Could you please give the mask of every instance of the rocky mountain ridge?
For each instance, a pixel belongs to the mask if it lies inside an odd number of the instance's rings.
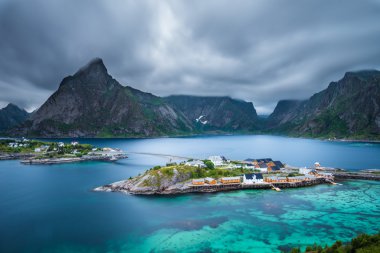
[[[380,131],[380,71],[372,70],[367,71],[347,72],[342,79],[337,82],[331,82],[325,90],[315,94],[307,100],[303,101],[280,101],[277,105],[273,113],[268,117],[267,127],[269,131],[277,133],[282,133],[300,136],[318,137],[372,139],[379,139]]]
[[[92,61],[73,75],[63,79],[58,89],[22,126],[12,130],[10,134],[19,136],[52,137],[141,137],[181,135],[204,133],[206,131],[249,131],[253,127],[241,121],[249,119],[251,123],[256,120],[257,116],[252,104],[223,97],[203,98],[184,96],[182,101],[200,100],[204,102],[197,105],[197,111],[207,114],[210,119],[207,124],[198,124],[195,116],[182,108],[178,100],[170,98],[162,98],[121,84],[110,76],[102,60],[98,58]],[[209,115],[217,115],[222,121],[214,119]],[[252,107],[247,111],[246,106]],[[243,108],[239,111],[239,106]]]
[[[17,106],[11,103],[5,107],[1,109],[0,110],[0,131],[4,131],[9,129],[20,124],[26,120],[30,115],[28,112],[23,109],[21,109]]]

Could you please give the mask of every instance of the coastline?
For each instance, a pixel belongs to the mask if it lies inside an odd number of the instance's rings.
[[[282,189],[293,188],[300,188],[312,186],[320,184],[328,184],[332,182],[324,178],[317,178],[312,180],[299,182],[288,182],[268,183],[246,184],[239,183],[235,184],[219,185],[191,186],[185,182],[180,182],[163,189],[158,189],[142,190],[134,189],[133,185],[132,180],[120,181],[110,184],[98,187],[92,190],[98,192],[119,192],[127,194],[136,195],[175,195],[191,193],[213,193],[225,191],[245,190],[250,189],[265,189],[269,190],[275,187]]]

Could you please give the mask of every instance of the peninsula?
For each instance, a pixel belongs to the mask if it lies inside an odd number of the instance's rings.
[[[22,164],[48,164],[67,163],[96,160],[109,161],[115,161],[119,159],[128,158],[122,150],[105,147],[102,148],[93,146],[89,144],[82,144],[76,141],[72,141],[71,143],[57,142],[49,142],[37,140],[31,140],[24,138],[19,139],[0,139],[0,160],[20,159]]]

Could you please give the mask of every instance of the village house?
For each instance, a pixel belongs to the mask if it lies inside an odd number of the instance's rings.
[[[252,164],[245,164],[244,168],[249,169],[255,169],[255,166]]]
[[[214,185],[218,183],[217,182],[214,178],[207,177],[203,180],[208,184]]]
[[[249,174],[244,174],[243,178],[243,182],[244,184],[248,184],[263,183],[263,177],[261,173],[251,173]]]
[[[240,183],[241,179],[240,177],[224,177],[220,179],[220,182],[223,184],[233,184]]]
[[[192,182],[193,185],[204,185],[205,181],[203,178],[201,179],[193,179]]]
[[[270,176],[272,177],[267,177],[263,180],[266,182],[273,183],[288,182],[287,177],[282,177],[274,176]]]
[[[207,160],[210,160],[214,165],[215,166],[223,166],[226,162],[227,164],[227,159],[223,156],[211,156],[207,158],[209,159]]]
[[[274,164],[280,168],[284,168],[285,167],[283,163],[280,161],[273,161]]]
[[[332,173],[324,172],[318,172],[318,174],[317,175],[321,177],[323,177],[329,179],[334,179],[334,177]]]
[[[303,168],[299,168],[299,174],[303,174],[306,175],[310,173],[311,171],[312,173],[312,169],[310,169],[305,167]]]
[[[191,161],[188,161],[184,164],[187,166],[189,166],[201,168],[205,168],[206,166],[203,161],[199,160],[195,160]]]

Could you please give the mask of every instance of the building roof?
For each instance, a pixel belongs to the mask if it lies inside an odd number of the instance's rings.
[[[240,177],[223,177],[222,180],[240,180]]]
[[[295,179],[303,180],[307,177],[303,176],[297,176],[293,177],[289,177]]]
[[[248,162],[252,162],[256,160],[254,159],[249,158],[244,160],[244,161]]]
[[[257,179],[263,179],[263,175],[260,173],[252,173],[248,174],[244,174],[244,177],[249,180],[253,180],[254,178]]]
[[[260,168],[267,168],[268,167],[266,163],[263,163],[259,164]]]
[[[191,181],[196,182],[204,182],[204,179],[202,178],[200,179],[194,179]]]
[[[249,174],[244,174],[244,177],[249,180],[252,180],[253,179],[253,175],[255,174],[251,173]]]
[[[212,181],[216,179],[208,177],[207,177],[203,180],[208,181]]]
[[[284,166],[282,162],[280,161],[273,161],[275,165],[281,168],[284,168]]]
[[[276,164],[276,166],[273,166],[271,167],[272,171],[279,171],[280,170],[280,166],[279,168]]]
[[[256,161],[260,163],[261,162],[267,163],[272,161],[272,159],[270,158],[263,158],[259,159],[255,159],[258,160]]]

